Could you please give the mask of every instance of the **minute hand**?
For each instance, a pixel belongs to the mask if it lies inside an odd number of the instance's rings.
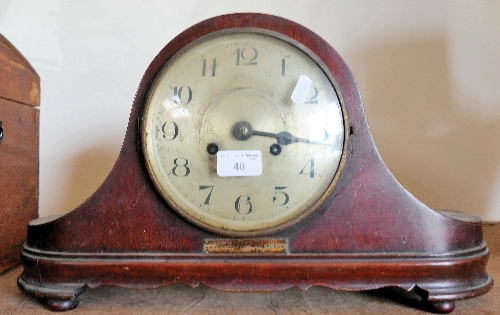
[[[271,133],[254,130],[252,130],[252,135],[271,137],[276,138],[279,145],[286,145],[297,142],[326,145],[324,142],[312,141],[308,139],[300,138],[294,136],[288,132],[287,131],[283,131],[276,134],[275,133]]]

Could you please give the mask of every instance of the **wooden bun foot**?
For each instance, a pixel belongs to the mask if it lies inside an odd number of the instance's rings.
[[[435,301],[431,302],[428,302],[429,308],[429,310],[435,313],[442,313],[440,314],[448,313],[452,312],[455,308],[455,302],[453,301]]]
[[[72,300],[63,300],[49,299],[44,302],[49,310],[59,312],[71,310],[77,307],[79,303],[80,302],[76,299]]]

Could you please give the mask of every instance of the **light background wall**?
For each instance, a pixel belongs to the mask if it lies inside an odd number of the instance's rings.
[[[365,105],[366,114],[379,152],[393,174],[415,196],[433,208],[458,210],[478,215],[486,221],[500,221],[500,1],[446,1],[424,0],[365,1],[327,0],[292,1],[288,0],[203,1],[69,0],[0,0],[0,32],[19,49],[32,64],[41,78],[40,175],[40,216],[69,212],[92,194],[104,180],[117,158],[125,132],[134,95],[142,75],[153,58],[177,34],[201,20],[221,14],[237,12],[258,12],[278,15],[302,24],[327,40],[344,58],[356,77]]]

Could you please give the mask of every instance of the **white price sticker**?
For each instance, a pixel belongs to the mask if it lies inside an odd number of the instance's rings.
[[[262,174],[262,158],[260,150],[233,150],[229,151],[217,151],[217,173],[219,177],[242,176],[258,176]]]

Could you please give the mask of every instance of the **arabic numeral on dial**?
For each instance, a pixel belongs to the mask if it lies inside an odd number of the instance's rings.
[[[318,104],[319,90],[317,87],[313,86],[310,87],[313,89],[313,95],[307,100],[306,100],[304,104]]]
[[[252,212],[253,208],[250,197],[245,195],[242,195],[237,198],[235,202],[235,209],[238,213],[243,214],[248,214]]]
[[[207,61],[205,57],[202,62],[202,76],[206,76],[207,66]],[[213,60],[212,58],[211,76],[214,77],[216,72],[216,58],[214,58]]]
[[[314,178],[314,159],[310,159],[304,167],[299,173],[299,174],[304,175],[309,175],[310,178]]]
[[[275,196],[273,196],[273,202],[275,205],[282,206],[286,205],[289,201],[289,196],[286,192],[282,191],[288,187],[284,186],[280,187],[276,186],[275,189]],[[283,200],[281,203],[280,200]]]
[[[177,138],[179,129],[178,130],[178,125],[174,122],[166,122],[162,125],[161,129],[163,138],[170,141],[171,140],[173,140]]]
[[[237,55],[236,64],[237,66],[242,65],[257,65],[258,52],[256,48],[238,48],[237,51]]]
[[[209,205],[210,204],[210,200],[214,187],[214,185],[208,186],[204,186],[200,185],[199,187],[199,191],[203,190],[210,189],[209,193],[204,202],[205,205]]]
[[[175,104],[188,104],[191,102],[193,93],[191,88],[188,86],[183,86],[177,87],[176,85],[173,89],[174,95],[173,100]]]
[[[189,175],[190,174],[190,170],[188,167],[188,160],[184,158],[176,158],[175,160],[174,158],[174,163],[175,167],[172,170],[172,174],[178,177],[185,177]]]
[[[327,130],[325,130],[324,137],[323,141],[326,141],[329,137],[330,136]]]

